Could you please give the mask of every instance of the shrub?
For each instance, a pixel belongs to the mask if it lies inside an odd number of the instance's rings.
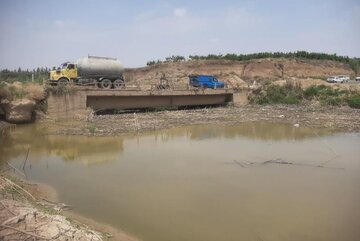
[[[309,87],[308,87],[304,90],[304,94],[305,98],[310,99],[314,98],[315,97],[320,95],[320,93],[324,90],[322,89],[328,88],[327,86],[323,85],[313,85]]]
[[[248,98],[251,103],[255,103],[263,105],[264,104],[298,104],[301,102],[302,96],[302,89],[297,86],[292,84],[288,84],[284,86],[280,86],[271,84],[266,84],[264,90],[257,94],[255,94],[255,93]]]
[[[288,96],[284,99],[283,103],[286,104],[299,104],[301,101],[301,99],[295,96],[291,95],[292,96]]]
[[[9,85],[5,87],[4,87],[1,92],[1,95],[3,98],[12,101],[10,100],[20,99],[26,96],[26,92],[22,86],[16,85]]]
[[[97,127],[93,124],[89,125],[88,124],[87,128],[91,134],[95,134],[97,130]]]
[[[46,87],[46,91],[47,93],[51,93],[55,95],[63,95],[73,93],[75,89],[71,86],[70,85],[66,85],[58,84],[60,85],[52,86],[48,86]]]
[[[343,103],[345,102],[343,97],[339,96],[340,97],[329,96],[326,96],[322,97],[320,101],[323,105],[338,106],[345,104]]]
[[[329,86],[322,85],[314,86],[316,85],[308,87],[304,91],[304,97],[310,100],[314,99],[314,98],[322,100],[332,97],[337,98],[335,97],[344,98],[349,93],[348,91],[339,89],[335,89]]]
[[[286,96],[285,89],[283,87],[275,85],[270,85],[266,90],[266,94],[270,102],[275,103],[280,103],[284,100]]]
[[[347,98],[347,104],[352,108],[358,108],[359,110],[360,106],[360,94],[355,94],[357,95],[353,95]]]
[[[311,100],[319,100],[321,104],[326,105],[335,106],[348,105],[352,108],[360,108],[360,96],[359,92],[355,91],[343,90],[339,89],[335,89],[329,86],[321,85],[316,86],[314,85],[302,90],[300,86],[295,83],[287,82],[284,86],[280,86],[271,84],[265,84],[264,89],[258,92],[253,92],[249,97],[250,103],[254,103],[262,105],[267,104],[300,104],[304,98]]]

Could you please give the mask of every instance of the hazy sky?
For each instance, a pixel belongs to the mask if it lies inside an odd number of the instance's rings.
[[[126,67],[144,66],[148,60],[162,59],[173,54],[186,56],[190,54],[206,55],[210,53],[248,53],[264,51],[291,51],[302,50],[360,57],[360,0],[303,0],[299,1],[285,0],[225,0],[217,1],[193,0],[171,1],[159,0],[146,1],[136,0],[129,1],[91,0],[82,1],[54,0],[0,0],[0,69],[9,68],[32,68],[40,66],[52,67],[66,61],[74,61],[83,56],[91,55],[115,57],[119,58]]]

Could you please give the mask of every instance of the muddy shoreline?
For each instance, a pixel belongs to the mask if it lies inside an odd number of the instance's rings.
[[[18,178],[9,170],[1,173],[0,178],[0,203],[2,207],[0,210],[0,234],[1,240],[28,240],[28,238],[36,238],[36,240],[67,240],[71,239],[80,240],[109,240],[132,241],[138,240],[123,232],[107,224],[103,224],[81,215],[76,212],[76,208],[73,210],[71,205],[60,203],[55,189],[43,183],[34,183]]]
[[[360,109],[355,109],[348,107],[338,107],[322,106],[318,104],[311,104],[307,105],[262,105],[232,106],[183,110],[167,110],[146,112],[130,113],[111,115],[92,115],[85,121],[47,123],[50,133],[64,135],[73,135],[106,136],[137,133],[183,126],[216,124],[219,125],[231,125],[248,122],[264,121],[267,122],[279,122],[290,123],[296,126],[301,126],[319,128],[327,128],[344,132],[356,132],[360,131]]]

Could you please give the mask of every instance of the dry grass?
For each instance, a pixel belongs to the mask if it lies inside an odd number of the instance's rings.
[[[15,82],[11,84],[4,84],[0,89],[0,98],[5,99],[10,101],[13,100],[25,98],[33,100],[38,101],[45,99],[46,95],[43,86],[33,83],[25,83]]]
[[[33,83],[29,83],[24,85],[23,86],[23,87],[26,91],[26,96],[29,98],[37,101],[42,100],[46,97],[45,94],[44,87],[38,84]]]
[[[302,89],[302,83],[298,80],[292,80],[288,79],[287,81],[286,79],[285,86],[286,88],[290,90],[293,89]]]

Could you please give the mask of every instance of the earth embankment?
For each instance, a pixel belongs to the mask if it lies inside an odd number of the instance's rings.
[[[325,78],[332,75],[344,75],[355,76],[354,71],[346,64],[340,62],[325,60],[291,59],[280,58],[280,59],[270,59],[263,59],[247,61],[213,60],[203,60],[189,61],[170,63],[164,63],[140,68],[126,69],[124,75],[126,82],[133,84],[144,85],[158,84],[159,78],[165,75],[173,84],[184,84],[188,83],[188,75],[195,74],[206,74],[213,75],[233,86],[247,86],[255,80],[259,81],[264,80],[277,80],[285,78],[291,78],[304,79],[308,78],[317,79]]]

